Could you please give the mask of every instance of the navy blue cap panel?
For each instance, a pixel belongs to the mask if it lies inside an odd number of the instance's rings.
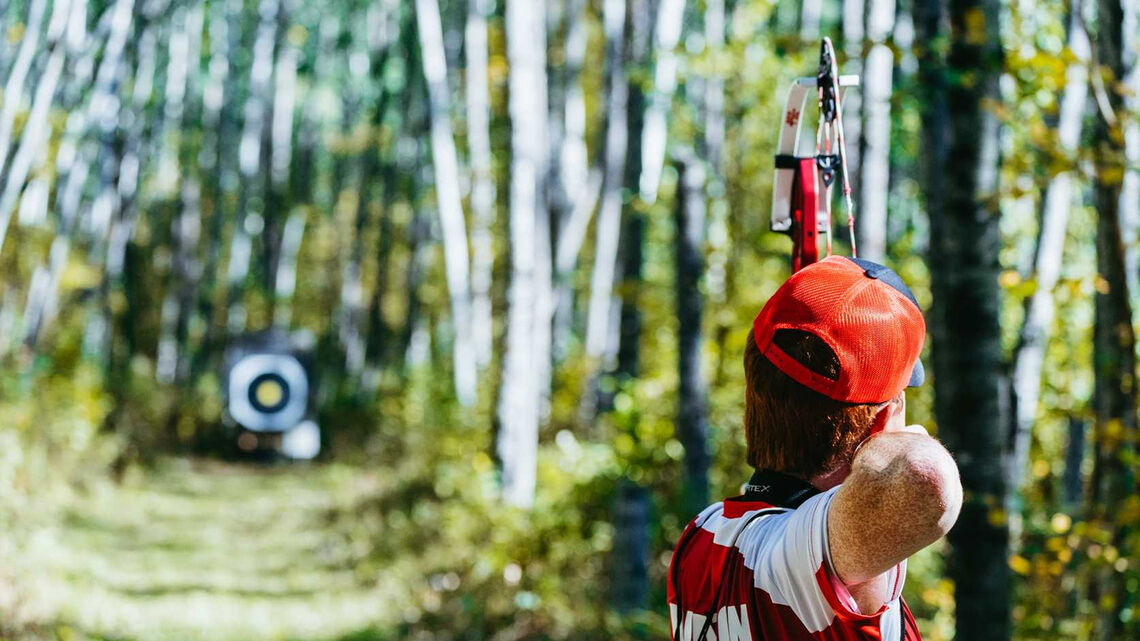
[[[915,306],[921,309],[914,295],[899,275],[888,267],[868,260],[850,257],[844,257],[858,265],[864,272],[867,277],[879,280],[897,290],[910,300]]]
[[[914,295],[898,274],[886,266],[864,259],[849,257],[845,257],[863,269],[866,276],[881,281],[900,292],[918,308],[921,309]],[[916,360],[907,387],[917,387],[923,385],[925,378],[925,370],[921,360]]]
[[[925,377],[925,372],[924,367],[920,359],[916,360],[908,383],[908,387],[919,387],[924,383]]]

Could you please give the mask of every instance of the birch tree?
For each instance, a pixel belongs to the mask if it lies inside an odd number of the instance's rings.
[[[1055,310],[1054,293],[1060,274],[1069,213],[1073,205],[1073,169],[1066,168],[1051,178],[1042,201],[1037,245],[1033,271],[1036,287],[1026,304],[1026,312],[1014,357],[1012,387],[1015,397],[1013,432],[1006,474],[1010,498],[1017,496],[1028,462],[1029,446],[1038,410],[1046,346],[1052,331]],[[1088,91],[1088,66],[1090,55],[1090,44],[1080,16],[1081,4],[1074,1],[1068,27],[1069,48],[1076,60],[1068,66],[1057,124],[1059,148],[1075,165],[1075,156],[1079,147]],[[1012,502],[1007,502],[1007,509],[1012,515],[1015,507]]]
[[[416,0],[416,15],[422,55],[423,73],[427,83],[430,110],[432,155],[437,203],[443,237],[444,254],[454,333],[453,348],[453,365],[457,397],[462,405],[473,405],[476,394],[476,365],[471,323],[471,308],[469,266],[466,225],[460,199],[458,165],[449,110],[446,59],[437,0]]]
[[[705,93],[703,105],[704,129],[704,154],[710,170],[709,188],[721,189],[723,181],[723,164],[725,129],[724,112],[724,82],[719,67],[720,58],[723,54],[725,42],[725,0],[705,0],[704,33],[706,48],[715,64],[713,72],[705,79]]]
[[[856,173],[858,180],[859,216],[858,221],[860,236],[858,247],[860,256],[876,262],[883,262],[887,249],[887,209],[889,194],[890,160],[891,99],[893,88],[894,54],[888,41],[895,24],[895,0],[869,0],[866,35],[870,45],[864,64],[862,94],[862,114],[863,124],[861,152]],[[850,106],[850,101],[846,101],[844,106]],[[856,121],[860,114],[856,112]]]
[[[253,197],[262,191],[259,180],[263,165],[263,139],[266,135],[266,116],[272,95],[271,90],[275,44],[278,25],[279,0],[260,0],[258,7],[259,20],[253,48],[253,56],[249,79],[249,89],[243,112],[243,124],[238,147],[238,163],[241,183],[237,214],[230,246],[227,279],[227,328],[230,335],[243,331],[246,325],[246,310],[243,297],[245,282],[249,272],[253,249],[252,237],[260,234],[264,227],[263,212],[250,207],[251,202],[264,202]]]
[[[621,225],[622,193],[628,143],[628,125],[627,121],[629,89],[625,68],[627,62],[624,48],[626,24],[626,0],[604,0],[603,17],[606,48],[606,128],[604,152],[604,169],[601,202],[595,227],[595,258],[591,281],[586,337],[586,354],[595,359],[603,356],[610,333],[611,322],[616,303],[612,294],[615,276]]]
[[[823,4],[823,0],[801,0],[800,25],[800,39],[809,45],[814,45],[816,40],[820,39],[821,29],[821,24]]]
[[[69,0],[62,0],[55,5],[48,25],[47,38],[49,55],[43,72],[37,80],[35,92],[28,117],[23,129],[19,145],[8,169],[0,195],[0,249],[4,244],[10,220],[20,194],[34,166],[44,161],[45,147],[49,134],[48,118],[65,62],[67,50],[63,37],[67,21],[67,10],[70,4]],[[13,103],[19,99],[19,89],[13,95]],[[6,149],[7,145],[0,145],[0,149]],[[4,107],[9,106],[6,98]]]
[[[565,89],[562,144],[559,150],[558,177],[562,192],[569,199],[570,213],[559,223],[554,261],[555,313],[553,347],[556,361],[560,361],[566,354],[571,331],[573,296],[571,279],[597,203],[601,186],[601,173],[591,170],[586,141],[586,103],[581,78],[588,42],[587,6],[585,0],[568,0],[566,11],[569,23],[564,45],[565,71]]]
[[[472,250],[471,282],[472,290],[472,335],[477,363],[480,368],[486,368],[491,362],[493,333],[492,304],[490,295],[494,254],[492,227],[494,223],[496,190],[492,170],[492,157],[490,133],[490,103],[488,65],[489,52],[487,17],[491,11],[490,0],[469,0],[464,42],[466,63],[465,74],[465,95],[468,143],[472,184],[470,199],[472,214],[471,246]]]
[[[869,0],[872,6],[868,8],[868,0],[842,0],[842,42],[846,60],[842,72],[861,76],[862,85],[856,90],[846,92],[843,99],[845,138],[848,143],[845,150],[848,168],[848,175],[852,180],[852,198],[855,203],[861,202],[864,112],[864,102],[866,98],[868,76],[866,72],[866,61],[864,55],[865,39],[875,12],[874,2],[890,2],[893,22],[894,0]],[[886,28],[888,35],[893,24],[889,24]],[[859,249],[862,254],[861,243]]]
[[[18,52],[5,84],[3,105],[0,109],[0,176],[3,175],[11,144],[12,131],[16,116],[23,102],[26,79],[38,49],[47,4],[47,0],[31,0],[28,6],[28,16]]]
[[[73,16],[86,16],[86,0],[76,0],[70,7],[65,3],[53,9],[53,22],[59,16],[68,15],[66,45],[71,63],[61,99],[63,108],[71,110],[56,157],[55,193],[56,228],[48,258],[48,266],[38,280],[43,287],[29,291],[23,320],[24,344],[35,351],[41,333],[52,321],[56,311],[60,279],[68,258],[75,229],[82,187],[87,176],[93,141],[88,141],[86,154],[81,154],[79,149],[82,137],[91,118],[109,114],[90,114],[92,105],[115,108],[106,95],[83,104],[83,98],[91,96],[86,90],[94,68],[90,61],[96,38],[87,35],[85,22],[77,27]],[[39,175],[28,184],[20,204],[21,224],[25,219],[27,206],[39,206],[46,219],[49,191],[49,182],[41,165],[37,171]],[[117,41],[121,34],[113,33],[105,49],[104,60],[117,65]],[[102,18],[97,28],[107,38],[108,20]],[[38,189],[38,205],[29,203]],[[114,7],[104,17],[115,17]]]
[[[508,49],[512,161],[510,196],[511,277],[508,304],[506,351],[498,414],[500,428],[496,450],[502,463],[503,493],[508,504],[524,507],[532,506],[535,489],[537,445],[543,390],[543,367],[549,377],[551,315],[549,215],[545,208],[542,187],[545,170],[545,116],[547,112],[545,82],[545,20],[541,4],[520,0],[508,0],[506,28]]]
[[[1140,230],[1140,119],[1135,116],[1140,113],[1140,37],[1140,7],[1135,3],[1124,3],[1123,41],[1122,62],[1126,71],[1124,105],[1126,113],[1134,115],[1124,121],[1125,163],[1126,168],[1121,190],[1120,207],[1124,221],[1126,269],[1129,276],[1129,290],[1135,298],[1140,292],[1140,254],[1137,250],[1135,241]]]
[[[201,270],[198,254],[201,231],[201,190],[199,177],[193,166],[196,155],[192,146],[182,133],[189,130],[199,119],[200,113],[196,107],[199,84],[200,58],[204,19],[201,6],[177,10],[175,21],[177,25],[170,41],[170,57],[172,64],[167,79],[166,118],[178,125],[172,144],[176,150],[180,177],[179,212],[173,219],[171,234],[174,247],[174,265],[163,308],[163,324],[156,363],[156,378],[161,382],[184,381],[189,372],[189,363],[186,353],[186,341]]]
[[[655,49],[656,61],[652,96],[645,118],[641,154],[642,163],[639,187],[641,201],[652,205],[656,200],[665,159],[668,134],[667,119],[676,87],[677,61],[675,50],[681,35],[685,0],[662,0],[658,11],[655,29]]]
[[[362,374],[365,363],[365,342],[361,330],[363,319],[364,293],[362,265],[364,250],[364,233],[371,201],[375,154],[370,144],[366,143],[356,155],[357,180],[355,213],[353,225],[350,230],[349,257],[344,267],[341,287],[340,340],[345,353],[345,371],[356,380]],[[355,106],[345,111],[344,132],[349,136],[360,129],[356,114],[365,101],[376,104],[375,109],[384,108],[368,91],[370,67],[383,61],[376,60],[376,51],[365,51],[365,43],[368,39],[360,37],[358,26],[354,44],[348,53],[348,75],[346,91],[346,103]],[[363,20],[353,20],[354,26],[359,24],[368,25],[367,17]],[[371,40],[382,48],[384,44]]]

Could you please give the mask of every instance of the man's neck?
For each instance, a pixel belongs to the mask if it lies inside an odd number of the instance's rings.
[[[806,480],[817,489],[821,491],[826,491],[839,485],[845,480],[850,473],[851,469],[850,464],[845,463],[831,471],[816,475]]]

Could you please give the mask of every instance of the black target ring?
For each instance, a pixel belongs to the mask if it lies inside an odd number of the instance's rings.
[[[255,377],[248,386],[248,399],[251,405],[255,410],[268,414],[273,414],[283,409],[290,401],[290,387],[282,376],[274,372],[266,372]]]

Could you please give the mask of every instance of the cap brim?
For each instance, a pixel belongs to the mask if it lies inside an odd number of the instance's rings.
[[[908,383],[908,387],[917,387],[923,385],[925,378],[925,372],[924,367],[920,359],[916,360]]]

